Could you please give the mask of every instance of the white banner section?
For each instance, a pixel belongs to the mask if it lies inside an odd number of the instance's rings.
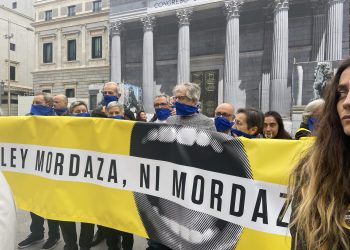
[[[233,176],[163,161],[84,150],[21,144],[8,144],[0,143],[0,170],[33,175],[53,180],[90,183],[111,188],[121,189],[150,195],[169,200],[190,209],[205,213],[220,219],[249,228],[270,233],[282,235],[290,235],[287,226],[290,216],[290,207],[283,216],[286,199],[286,187],[281,185]]]

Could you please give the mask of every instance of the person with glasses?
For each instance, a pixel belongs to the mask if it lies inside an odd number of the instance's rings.
[[[104,84],[104,85],[101,92],[103,95],[103,99],[98,105],[97,109],[103,111],[101,112],[106,112],[106,108],[109,103],[114,101],[117,102],[118,102],[119,99],[121,94],[120,93],[120,89],[119,84],[118,84],[114,82],[108,82]],[[124,109],[125,115],[129,120],[135,120],[135,117],[133,112],[124,105]]]
[[[252,108],[240,108],[242,109],[238,109],[235,119],[235,123],[232,129],[231,130],[231,134],[236,137],[237,136],[241,136],[252,139],[252,138],[256,138],[261,136],[263,132],[264,116],[262,112],[256,109]]]
[[[170,97],[167,95],[159,95],[154,98],[154,105],[155,113],[150,122],[163,123],[165,123],[169,116],[174,115],[173,110],[171,107]]]
[[[231,133],[232,126],[234,125],[234,121],[233,123],[235,117],[234,112],[234,106],[228,103],[223,103],[219,105],[218,105],[215,111],[215,120],[214,118],[215,126],[217,131],[222,133],[229,134]]]
[[[172,101],[175,101],[176,115],[170,117],[165,121],[169,124],[193,126],[198,128],[207,130],[216,131],[216,129],[212,120],[198,111],[198,105],[200,97],[201,91],[199,85],[194,83],[184,83],[176,85],[173,91],[174,96]]]

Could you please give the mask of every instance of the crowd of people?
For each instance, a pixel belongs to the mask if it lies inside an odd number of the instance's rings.
[[[256,138],[279,139],[299,139],[312,136],[316,138],[314,143],[304,155],[292,172],[290,176],[288,192],[288,201],[292,208],[291,220],[289,225],[292,237],[292,249],[304,250],[309,249],[323,250],[330,249],[350,249],[350,218],[349,214],[350,194],[350,138],[350,57],[341,64],[332,80],[328,85],[325,92],[325,99],[314,100],[307,105],[304,111],[300,127],[293,137],[285,129],[281,115],[275,111],[269,111],[264,114],[259,110],[251,108],[239,108],[235,113],[235,107],[228,103],[223,103],[217,106],[214,119],[209,118],[199,112],[200,89],[198,85],[193,83],[178,84],[173,91],[174,96],[162,95],[156,96],[154,100],[155,113],[149,122],[192,126],[202,129],[219,132],[235,137],[241,136],[251,139]],[[118,84],[110,82],[105,84],[102,91],[103,99],[96,109],[89,112],[86,102],[80,101],[72,102],[69,107],[67,97],[61,94],[53,96],[46,93],[39,93],[34,96],[32,105],[28,115],[94,117],[135,120],[134,113],[118,102],[120,92]],[[81,249],[88,249],[106,239],[108,249],[132,249],[134,240],[132,234],[97,225],[98,231],[94,234],[95,225],[82,222],[79,240],[76,231],[76,222],[58,221],[48,219],[48,237],[41,249],[54,249],[60,239],[60,227],[65,244],[64,250]],[[14,216],[13,211],[14,203],[8,186],[4,178],[0,175],[1,190],[0,197],[2,202],[8,203],[8,207],[1,207],[2,214],[6,213],[7,217],[1,216],[0,221],[4,225],[0,229],[14,231]],[[44,242],[44,218],[34,213],[30,213],[31,217],[30,233],[27,238],[18,243],[18,248],[25,248],[39,242]],[[157,242],[148,240],[148,250],[169,248]],[[147,122],[147,114],[142,111],[136,114],[137,121]],[[12,248],[13,237],[9,240],[1,240],[1,247]]]
[[[259,110],[252,108],[239,108],[235,113],[235,107],[228,103],[222,103],[216,107],[214,120],[200,113],[199,104],[201,91],[199,85],[192,83],[184,83],[174,86],[173,97],[164,94],[154,97],[154,115],[148,122],[193,126],[201,129],[219,132],[235,137],[242,136],[251,139],[257,138],[278,139],[292,139],[291,135],[285,130],[281,115],[275,111],[269,111],[264,114]],[[39,93],[34,96],[32,105],[28,115],[53,116],[94,117],[117,119],[136,120],[142,122],[147,122],[147,115],[143,110],[135,114],[126,107],[118,102],[120,95],[119,84],[112,82],[107,82],[102,89],[103,99],[95,110],[89,111],[87,104],[83,101],[74,101],[69,106],[67,96],[60,94],[53,96],[47,93]],[[58,243],[60,239],[60,227],[65,244],[64,250],[86,250],[98,244],[105,239],[109,250],[115,250],[120,249],[129,250],[133,249],[133,235],[113,229],[100,226],[94,235],[94,224],[81,223],[81,231],[78,241],[76,230],[76,222],[57,221],[48,219],[48,238],[42,246],[42,249],[53,249]],[[295,139],[315,135],[324,105],[324,100],[320,99],[312,102],[306,106],[300,128],[295,135]],[[33,244],[44,241],[44,218],[31,212],[30,236],[18,243],[18,248],[26,248]],[[170,249],[154,241],[148,240],[148,250],[161,249]]]

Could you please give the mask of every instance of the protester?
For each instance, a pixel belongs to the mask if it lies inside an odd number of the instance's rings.
[[[31,212],[30,213],[32,219],[30,227],[31,234],[24,240],[18,244],[18,248],[25,248],[37,243],[44,241],[44,229],[43,225],[45,219]],[[52,96],[46,93],[39,93],[34,96],[33,101],[29,115],[54,116],[55,114],[53,108],[53,100]],[[42,247],[42,249],[53,249],[58,243],[60,239],[59,225],[58,221],[48,219],[47,221],[49,230],[48,234],[48,238]]]
[[[172,110],[171,106],[170,97],[167,95],[159,95],[154,98],[154,102],[153,104],[155,109],[155,113],[153,117],[151,118],[150,122],[163,123],[165,123],[169,116],[174,115],[173,113],[172,115]]]
[[[123,117],[125,116],[124,111],[124,107],[123,105],[118,103],[115,101],[108,103],[106,110],[106,115],[110,118],[118,119],[122,120],[126,119]]]
[[[144,111],[140,110],[142,111],[137,112],[136,120],[138,121],[147,122],[147,117],[145,111]]]
[[[120,231],[115,229],[104,227],[103,228],[106,239],[106,243],[108,247],[108,249],[112,250],[116,250],[120,249],[120,241],[122,235],[122,246],[123,250],[132,250],[134,242],[133,234],[128,233]],[[125,115],[124,112],[124,105],[120,104],[115,101],[108,103],[106,110],[106,114],[107,114],[109,118],[123,120]]]
[[[212,120],[199,112],[198,109],[198,104],[200,97],[201,91],[199,85],[194,83],[184,83],[182,84],[176,85],[173,91],[176,111],[176,115],[169,117],[166,122],[169,124],[185,125],[190,126],[194,126],[198,128],[207,130],[216,131],[216,129]]]
[[[88,112],[88,108],[86,103],[83,101],[76,101],[72,103],[71,104],[69,110],[69,115],[73,116],[82,117],[90,117],[90,113]]]
[[[51,116],[55,115],[55,113],[53,109],[53,100],[52,96],[47,93],[37,93],[39,94],[35,94],[33,100],[30,111],[27,115],[36,115],[47,116]]]
[[[256,109],[252,108],[240,108],[242,109],[238,109],[235,119],[235,123],[231,132],[233,136],[242,136],[248,138],[256,138],[263,134],[263,130],[264,116],[262,112]]]
[[[61,221],[60,222],[61,229],[63,237],[65,243],[64,250],[78,250],[76,224],[75,222]],[[81,222],[81,229],[79,239],[79,244],[80,250],[90,250],[91,244],[94,234],[94,224],[92,224]],[[90,117],[90,115],[87,111],[87,106],[85,102],[81,101],[74,101],[70,106],[69,111],[69,115],[77,117]]]
[[[350,90],[350,59],[346,59],[339,67],[326,93],[323,115],[320,120],[316,139],[313,145],[291,174],[289,192],[292,205],[291,231],[292,237],[292,249],[313,249],[317,250],[326,249],[350,249],[349,239],[350,240],[349,232],[350,224],[349,216],[350,192],[349,184],[350,180]]]
[[[60,116],[67,115],[68,111],[68,100],[66,96],[62,94],[58,94],[53,97],[53,104],[54,110],[56,114],[56,115]]]
[[[98,108],[97,109],[103,111],[101,112],[106,112],[106,107],[110,102],[114,101],[118,102],[120,95],[120,93],[119,84],[118,84],[114,82],[107,82],[103,87],[102,91],[101,91],[103,95],[103,100],[98,104]],[[124,109],[125,117],[126,117],[130,120],[135,120],[135,117],[133,112],[124,105]]]
[[[263,133],[265,138],[274,139],[292,139],[292,138],[289,133],[285,130],[283,121],[281,116],[278,112],[274,111],[269,111],[264,114],[264,126]]]
[[[231,132],[232,127],[234,123],[233,121],[235,117],[234,112],[234,106],[228,103],[223,103],[219,105],[218,105],[215,111],[215,118],[214,120],[217,132],[221,132],[226,134],[230,134]]]
[[[322,112],[323,114],[324,103],[325,103],[323,99],[319,99],[312,101],[308,104],[306,106],[303,113],[303,120],[300,125],[300,127],[297,131],[295,135],[295,139],[299,139],[302,137],[306,137],[313,136],[316,134],[318,125],[318,121],[321,117]]]
[[[0,228],[0,249],[15,249],[15,245],[16,223],[16,208],[12,194],[11,190],[6,180],[1,171],[0,172]]]

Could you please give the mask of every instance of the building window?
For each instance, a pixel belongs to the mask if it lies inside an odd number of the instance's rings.
[[[93,12],[96,12],[101,11],[102,7],[102,1],[100,0],[95,0],[97,1],[93,1]]]
[[[97,96],[96,94],[93,94],[89,95],[89,109],[92,110],[96,108],[97,106]]]
[[[52,19],[52,10],[47,10],[49,11],[45,11],[45,21],[53,20]]]
[[[16,67],[14,66],[10,66],[10,80],[15,81],[16,79]]]
[[[42,92],[45,93],[51,93],[51,89],[43,89]]]
[[[51,63],[53,62],[53,58],[52,43],[44,43],[43,46],[43,63]]]
[[[92,37],[92,58],[102,58],[102,36],[97,36],[99,37]]]
[[[15,49],[16,47],[14,43],[10,43],[10,49],[11,51],[15,51]]]
[[[69,88],[71,89],[66,89],[65,92],[66,97],[70,98],[74,98],[75,96],[75,89],[73,88]]]
[[[68,61],[72,61],[76,60],[76,40],[68,40],[67,43],[67,59]]]
[[[75,16],[76,14],[76,6],[74,5],[72,6],[68,6],[68,16]]]
[[[12,9],[16,9],[17,7],[17,2],[12,2]]]

